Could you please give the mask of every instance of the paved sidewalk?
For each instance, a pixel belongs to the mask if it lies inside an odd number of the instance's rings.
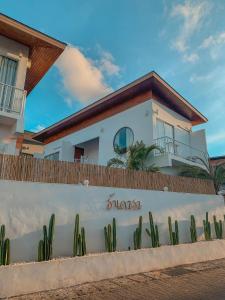
[[[13,298],[13,299],[22,300],[67,299],[98,300],[128,300],[135,299],[166,300],[171,299],[194,300],[196,299],[225,300],[225,259],[204,263],[195,264],[177,267],[154,272],[143,273],[124,277],[76,286],[68,288],[45,292]]]

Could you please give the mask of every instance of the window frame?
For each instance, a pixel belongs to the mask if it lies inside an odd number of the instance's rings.
[[[51,153],[43,157],[45,158],[43,159],[55,161],[59,161],[59,159],[60,151],[56,151],[56,152]],[[58,159],[54,159],[54,155],[58,154],[56,155],[58,155]]]
[[[118,130],[114,136],[113,142],[113,146],[114,152],[119,154],[122,155],[127,153],[128,152],[128,148],[133,145],[134,141],[134,134],[133,130],[129,127],[127,126],[123,126],[125,127],[122,127]],[[117,152],[115,145],[115,141],[117,137],[117,136],[122,129],[124,129],[129,130],[132,135],[132,143],[129,145],[127,146],[126,144],[125,152],[122,148],[122,150],[120,149],[119,148]]]

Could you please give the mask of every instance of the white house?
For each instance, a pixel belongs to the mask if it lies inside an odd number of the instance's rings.
[[[205,167],[201,160],[208,162],[206,139],[204,130],[192,131],[192,126],[204,123],[208,120],[185,99],[179,94],[155,72],[151,72],[107,96],[97,101],[78,112],[47,128],[36,134],[35,138],[45,144],[45,158],[68,161],[104,165],[113,157],[115,157],[115,147],[119,147],[122,153],[126,153],[128,147],[136,141],[142,141],[147,145],[158,144],[164,151],[161,153],[155,152],[154,162],[158,166],[166,173],[176,173],[178,167],[186,164],[196,166]]]
[[[23,24],[0,13],[0,153],[13,154],[19,154],[22,144],[24,128],[24,113],[26,98],[63,51],[66,45],[46,35]]]

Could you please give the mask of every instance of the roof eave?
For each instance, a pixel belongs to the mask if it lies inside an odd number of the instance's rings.
[[[150,88],[154,88],[154,81],[156,80],[166,89],[170,91],[180,101],[180,105],[186,105],[191,112],[192,110],[194,117],[192,121],[191,119],[192,125],[198,125],[204,123],[208,121],[206,117],[204,116],[196,109],[185,99],[160,77],[156,72],[153,71],[149,73],[131,83],[112,93],[93,103],[76,113],[54,124],[34,135],[34,138],[40,140],[44,139],[47,135],[52,135],[60,131],[62,126],[70,126],[70,122],[72,123],[77,121],[77,119],[81,117],[82,115],[84,119],[86,114],[101,106],[106,103],[111,99],[115,99],[125,93],[129,90],[131,90],[141,84],[147,86]]]

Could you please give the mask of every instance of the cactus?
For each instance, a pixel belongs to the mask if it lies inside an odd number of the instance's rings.
[[[194,215],[191,215],[191,223],[190,227],[191,241],[192,243],[197,242],[197,237],[196,224]]]
[[[52,259],[53,247],[54,230],[55,224],[55,216],[56,215],[52,214],[49,223],[49,225],[48,229],[46,225],[43,226],[43,240],[40,240],[38,246],[38,261],[45,261],[50,260]]]
[[[116,221],[114,217],[113,220],[113,234],[112,249],[114,253],[116,250],[117,243],[116,238]]]
[[[217,240],[218,239],[222,239],[223,237],[223,229],[222,220],[217,221],[216,218],[215,214],[213,217],[214,223],[214,227],[216,235]]]
[[[160,246],[159,242],[159,238],[158,227],[157,225],[154,225],[154,222],[153,217],[151,212],[149,212],[149,219],[150,231],[147,227],[146,230],[146,232],[151,239],[151,243],[153,248],[159,247]]]
[[[80,226],[79,221],[79,214],[76,214],[75,219],[74,235],[73,250],[73,256],[82,256],[86,255],[86,242],[85,231],[84,227],[81,227],[81,233],[79,230]]]
[[[171,245],[178,245],[179,243],[179,232],[178,223],[176,219],[175,221],[175,231],[172,230],[172,223],[171,218],[169,215],[168,220],[169,233],[170,241]]]
[[[10,263],[10,240],[7,238],[5,238],[5,225],[1,225],[0,232],[0,265],[9,265]]]
[[[134,246],[134,250],[141,249],[142,243],[142,216],[139,217],[139,222],[138,226],[135,230],[133,234],[133,240]]]
[[[208,212],[206,212],[206,218],[207,219],[203,220],[203,224],[204,232],[205,240],[211,240],[211,225],[208,219]]]
[[[115,252],[116,250],[117,243],[116,230],[116,221],[114,217],[113,220],[112,225],[110,224],[104,227],[105,246],[106,251],[109,252]]]

